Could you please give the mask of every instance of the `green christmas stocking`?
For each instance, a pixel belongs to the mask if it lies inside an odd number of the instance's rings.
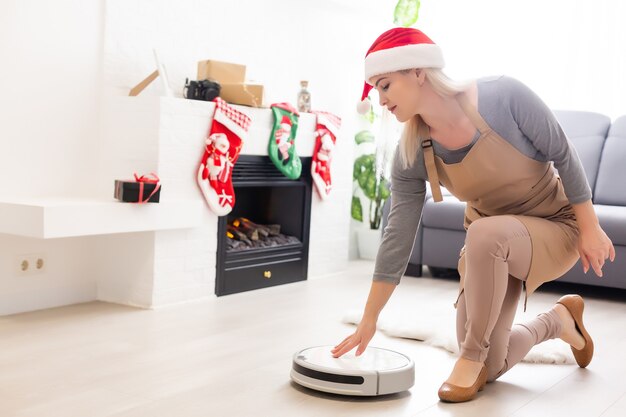
[[[276,167],[287,177],[294,180],[299,178],[301,174],[302,166],[301,160],[296,153],[295,144],[295,139],[297,131],[299,114],[297,110],[288,103],[275,103],[270,106],[274,116],[274,124],[269,141],[268,153],[270,158]]]

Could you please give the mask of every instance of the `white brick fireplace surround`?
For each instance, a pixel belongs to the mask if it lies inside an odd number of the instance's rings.
[[[215,298],[217,234],[217,218],[208,208],[194,179],[214,109],[214,103],[154,96],[110,97],[103,106],[100,142],[95,159],[99,163],[90,174],[95,178],[89,197],[38,200],[10,199],[0,202],[0,249],[7,245],[2,235],[22,236],[16,241],[32,252],[45,252],[48,258],[44,273],[23,278],[25,284],[0,287],[0,315],[94,300],[99,300],[148,308],[207,298]],[[314,191],[312,196],[308,276],[309,280],[347,268],[352,178],[352,140],[340,132],[335,150],[332,170],[334,189],[329,199],[323,202]],[[161,203],[141,205],[116,202],[112,197],[114,179],[131,178],[134,172],[141,174],[157,172],[162,181]],[[266,155],[273,119],[271,109],[234,106],[251,117],[252,125],[241,152],[247,155]],[[302,157],[313,154],[315,116],[305,113],[300,116],[296,142],[297,153]],[[45,275],[64,276],[67,284],[50,288]],[[6,271],[16,279],[18,271]]]

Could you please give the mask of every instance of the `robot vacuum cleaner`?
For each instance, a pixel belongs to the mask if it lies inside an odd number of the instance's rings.
[[[334,346],[319,346],[305,349],[294,354],[291,374],[291,379],[298,384],[315,390],[344,395],[363,396],[372,396],[396,393],[407,390],[413,386],[415,378],[413,360],[405,355],[394,351],[381,348],[369,347],[358,357],[352,352],[347,353],[338,358],[333,357],[331,351]]]

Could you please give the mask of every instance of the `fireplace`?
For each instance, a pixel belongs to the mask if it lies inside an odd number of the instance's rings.
[[[219,296],[299,281],[307,280],[312,180],[310,173],[311,157],[301,157],[302,165],[302,174],[298,180],[290,180],[275,168],[268,156],[241,155],[235,165],[232,175],[236,198],[235,207],[229,215],[218,218],[218,237],[216,271],[216,295]]]

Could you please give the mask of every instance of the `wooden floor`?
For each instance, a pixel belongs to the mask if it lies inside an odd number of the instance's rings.
[[[396,349],[411,356],[416,362],[416,384],[409,392],[378,398],[349,398],[316,392],[294,385],[288,376],[294,351],[321,344],[336,344],[355,329],[340,322],[342,315],[349,309],[362,307],[370,285],[373,262],[353,261],[349,273],[150,311],[97,302],[0,318],[0,417],[41,416],[204,417],[409,416],[525,416],[534,417],[581,416],[626,417],[626,296],[624,292],[583,290],[587,303],[586,324],[596,342],[596,356],[586,371],[571,365],[520,364],[485,389],[472,403],[446,404],[438,402],[437,389],[449,373],[456,358],[443,351],[411,340],[390,338],[378,332],[370,345]],[[454,280],[405,277],[387,306],[400,309],[403,304],[436,300],[452,305],[457,285]],[[536,293],[529,301],[528,318],[549,307],[561,294],[578,291],[576,287],[555,285]]]

